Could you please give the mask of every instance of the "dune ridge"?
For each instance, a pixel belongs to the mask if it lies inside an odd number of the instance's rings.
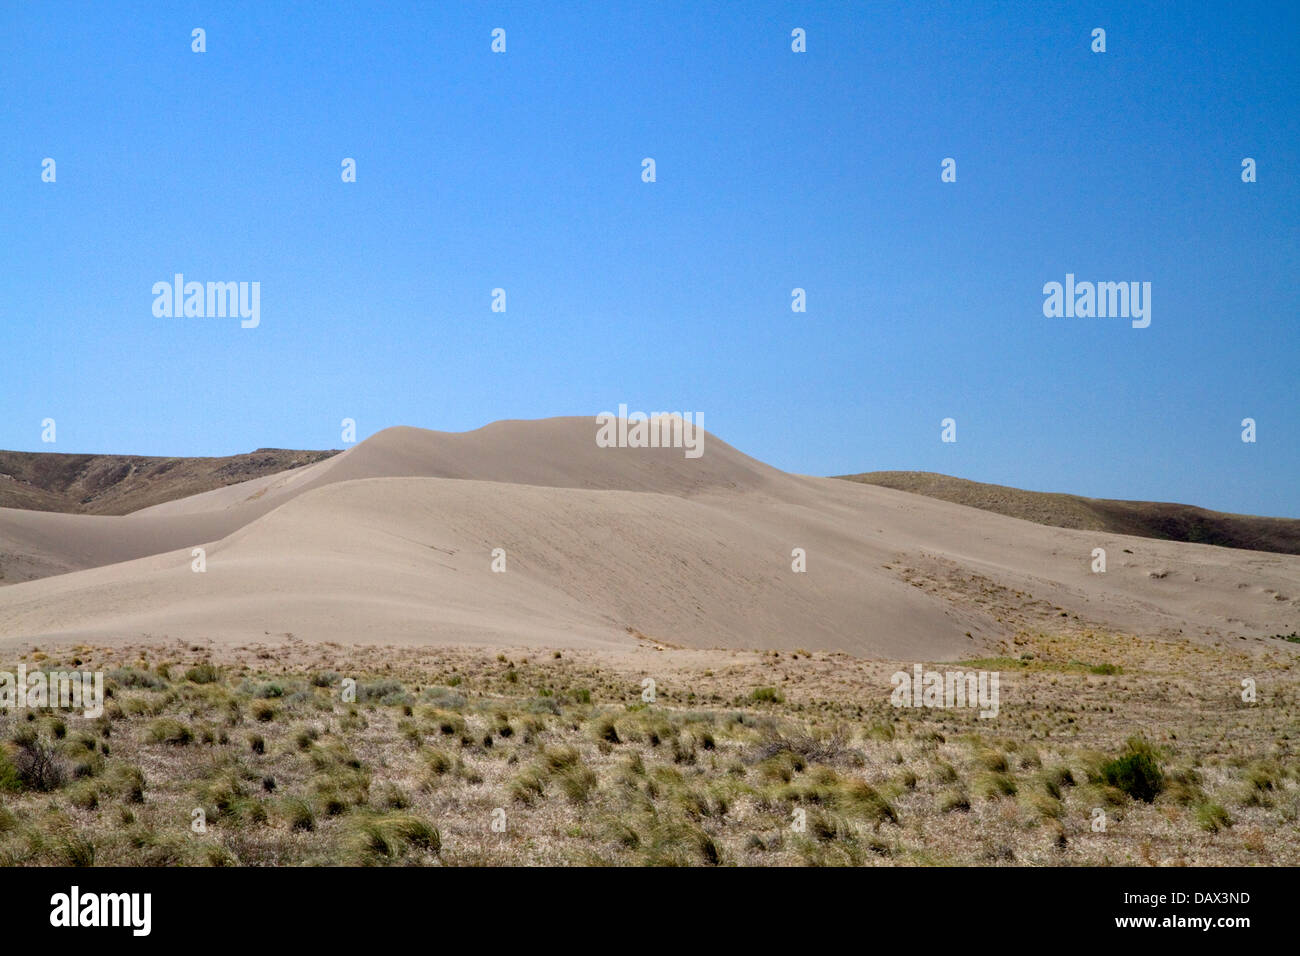
[[[1057,527],[1113,532],[1136,536],[1300,555],[1300,519],[1225,513],[1180,503],[1091,498],[1064,493],[1036,492],[927,472],[882,471],[835,477],[844,480],[878,485],[920,494]]]
[[[598,448],[591,417],[499,422],[464,434],[392,427],[325,461],[113,517],[44,514],[0,509],[0,540],[6,553],[26,553],[35,571],[65,565],[63,573],[0,588],[0,643],[154,637],[239,643],[275,635],[342,642],[625,647],[657,642],[662,646],[839,650],[863,656],[932,660],[978,657],[1021,625],[1087,626],[1215,641],[1290,632],[1300,614],[1300,557],[1056,528],[892,489],[782,473],[707,434],[702,458],[686,459],[680,449]],[[191,547],[205,547],[207,572],[191,572]],[[1092,549],[1108,551],[1107,573],[1091,572]],[[792,571],[794,549],[806,554],[806,572]],[[505,573],[492,570],[495,549],[504,551]]]
[[[221,457],[175,457],[0,451],[0,507],[79,514],[123,515],[169,500],[315,463],[338,452],[262,448],[250,453]]]

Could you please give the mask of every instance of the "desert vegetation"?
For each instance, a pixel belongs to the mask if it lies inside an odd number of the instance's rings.
[[[937,666],[999,670],[1003,699],[997,719],[980,719],[974,711],[891,707],[889,674],[911,666],[826,653],[652,650],[617,657],[592,651],[356,648],[284,640],[235,650],[188,644],[30,649],[20,657],[30,667],[104,670],[110,697],[98,719],[49,709],[13,709],[0,716],[0,862],[9,865],[281,865],[314,864],[531,865],[1300,864],[1300,766],[1295,757],[1300,678],[1289,646],[1252,653],[1091,632],[1024,633],[1004,646],[1004,656]],[[1256,681],[1257,701],[1241,700],[1241,679]]]

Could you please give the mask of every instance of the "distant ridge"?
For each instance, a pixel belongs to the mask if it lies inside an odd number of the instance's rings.
[[[302,451],[260,447],[254,452],[223,457],[164,457],[0,451],[0,507],[75,514],[124,515],[135,510],[271,474],[309,465],[332,456],[338,451]]]
[[[1264,517],[1218,512],[1186,504],[1089,498],[1070,494],[1026,491],[1001,485],[982,483],[931,472],[879,471],[839,477],[845,480],[876,485],[926,496],[1055,527],[1106,532],[1158,539],[1289,554],[1300,554],[1300,519]]]

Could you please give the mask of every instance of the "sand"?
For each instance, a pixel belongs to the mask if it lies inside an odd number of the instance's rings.
[[[629,648],[654,644],[691,648],[839,650],[864,657],[947,661],[980,656],[1019,627],[1067,626],[1218,642],[1263,639],[1295,630],[1300,618],[1300,557],[1056,528],[891,489],[782,473],[707,435],[703,457],[688,460],[680,449],[598,448],[593,417],[499,422],[466,434],[393,427],[328,460],[112,518],[0,509],[0,551],[34,580],[0,587],[0,647],[82,640],[100,642],[176,639],[239,645],[271,636],[346,643]],[[205,547],[207,572],[191,571],[191,547]],[[1107,573],[1092,573],[1092,550],[1107,549]],[[806,573],[790,569],[795,547],[806,551]],[[506,572],[492,571],[494,549],[505,549]]]

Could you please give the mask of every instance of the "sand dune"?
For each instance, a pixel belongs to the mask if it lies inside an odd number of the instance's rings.
[[[648,638],[689,647],[837,649],[874,657],[952,659],[978,655],[1019,625],[1085,623],[1139,633],[1176,633],[1213,640],[1291,632],[1300,616],[1300,557],[1053,528],[891,489],[781,473],[708,435],[701,459],[686,459],[680,449],[598,449],[592,418],[570,418],[498,423],[464,434],[392,428],[331,459],[113,518],[0,511],[0,543],[50,567],[61,563],[86,569],[0,588],[0,642],[159,637],[244,642],[289,633],[304,639],[375,643],[434,642],[555,646],[627,646]],[[207,572],[190,571],[192,545],[207,547]],[[1107,573],[1089,570],[1094,547],[1108,549]],[[807,551],[807,573],[791,571],[793,548]],[[506,551],[506,573],[491,570],[496,548]]]
[[[529,421],[500,421],[473,431],[459,433],[441,432],[401,426],[385,429],[342,454],[308,467],[223,488],[141,510],[137,515],[177,515],[248,507],[260,514],[302,492],[334,482],[384,477],[450,478],[581,489],[643,491],[687,495],[710,489],[757,490],[784,474],[744,454],[710,434],[704,456],[687,460],[680,449],[601,449],[594,443],[595,427],[588,416]]]
[[[312,464],[144,508],[126,516],[96,517],[0,508],[0,582],[12,583],[114,563],[218,540],[308,490],[337,482],[382,477],[456,478],[559,487],[658,492],[689,495],[708,489],[758,489],[782,474],[713,438],[706,455],[689,461],[676,449],[638,449],[634,455],[596,447],[591,418],[559,418],[532,422],[499,422],[471,432],[449,433],[402,427],[386,429],[339,455]]]

